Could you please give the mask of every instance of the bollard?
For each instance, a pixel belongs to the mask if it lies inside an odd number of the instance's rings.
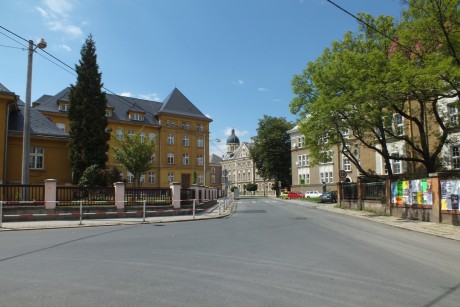
[[[221,203],[222,202],[218,201],[219,215],[220,217],[221,213]]]
[[[143,200],[143,223],[146,223],[146,200]]]
[[[3,201],[0,201],[0,228],[2,228],[2,224],[3,212]]]
[[[79,225],[82,225],[82,218],[83,214],[82,210],[83,202],[81,199],[80,204],[80,221]]]
[[[195,218],[195,209],[196,207],[195,202],[195,198],[193,201],[193,218]]]

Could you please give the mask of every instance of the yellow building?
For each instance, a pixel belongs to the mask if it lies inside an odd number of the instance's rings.
[[[193,183],[194,173],[198,184],[207,186],[210,182],[209,167],[209,147],[205,145],[209,138],[209,125],[211,121],[176,88],[163,102],[159,102],[107,94],[107,108],[108,128],[112,133],[112,138],[120,138],[124,132],[131,134],[141,130],[141,137],[154,139],[156,143],[156,151],[153,157],[154,167],[141,178],[143,187],[168,187],[170,182],[180,182],[185,188]],[[69,103],[69,87],[53,96],[45,95],[34,102],[31,114],[31,158],[42,162],[30,169],[30,183],[43,183],[44,179],[50,178],[57,179],[59,184],[71,183],[71,172],[68,149],[67,149],[69,125],[67,114]],[[9,109],[9,130],[0,124],[3,140],[0,137],[0,149],[5,157],[1,169],[3,183],[19,183],[21,176],[22,124],[22,104],[15,95],[3,87],[4,91],[0,91],[0,121]],[[109,152],[108,168],[116,167],[123,171],[123,177],[129,184],[133,180],[132,176],[114,161],[113,154]],[[111,139],[109,145],[115,145],[115,141]],[[15,107],[7,107],[11,103]],[[0,123],[7,123],[3,119]]]

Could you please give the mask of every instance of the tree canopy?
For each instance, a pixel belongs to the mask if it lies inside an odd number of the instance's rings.
[[[293,128],[293,124],[282,117],[272,117],[264,114],[264,118],[259,120],[256,136],[252,138],[253,143],[250,149],[251,156],[258,170],[260,176],[267,180],[275,180],[277,184],[279,181],[282,186],[290,186],[291,182],[291,163],[290,138],[287,131]]]
[[[91,35],[86,40],[81,50],[81,59],[76,67],[77,76],[77,80],[76,84],[70,86],[68,116],[70,124],[69,135],[69,148],[72,171],[72,179],[74,183],[78,183],[83,173],[89,166],[96,165],[100,169],[104,169],[108,158],[107,152],[109,148],[108,141],[110,137],[110,133],[106,131],[107,127],[106,109],[107,105],[106,95],[102,90],[103,85],[101,79],[101,74],[98,67],[95,43]]]
[[[359,156],[361,147],[372,149],[383,157],[389,176],[393,176],[390,160],[410,162],[414,169],[421,169],[427,172],[437,171],[441,166],[439,157],[444,144],[454,141],[450,136],[457,131],[455,126],[446,122],[445,98],[458,102],[460,86],[459,54],[460,32],[458,1],[432,0],[407,0],[402,21],[398,24],[389,16],[373,17],[367,14],[359,14],[360,26],[357,33],[347,32],[341,41],[334,42],[315,61],[308,63],[302,74],[294,76],[292,84],[295,97],[290,103],[291,113],[299,115],[299,129],[305,137],[305,146],[310,149],[311,163],[318,162],[323,152],[336,144],[341,144],[342,153],[365,175],[373,177],[374,172],[362,167]],[[408,148],[404,154],[397,153],[392,144],[402,140]]]
[[[134,176],[134,185],[139,184],[141,176],[153,167],[152,157],[155,153],[156,146],[154,140],[144,140],[141,136],[142,131],[138,131],[131,135],[124,132],[122,140],[115,137],[116,141],[116,145],[112,147],[115,160],[123,166],[128,171]]]

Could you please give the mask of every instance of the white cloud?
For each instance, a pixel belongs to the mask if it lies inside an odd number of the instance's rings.
[[[138,98],[146,100],[161,101],[159,94],[155,93],[150,93],[146,94],[140,94],[139,93]]]
[[[45,25],[51,30],[57,32],[63,33],[72,38],[80,38],[83,34],[81,27],[73,24],[69,19],[73,10],[74,6],[70,1],[66,0],[43,0],[44,6],[40,7],[35,7],[36,11],[41,15],[44,20]],[[81,25],[85,25],[84,21]]]
[[[66,51],[71,52],[72,50],[70,46],[64,44],[60,44],[59,46],[58,44],[58,47],[65,50]]]
[[[235,135],[240,138],[241,137],[243,137],[249,134],[249,132],[245,130],[240,130],[234,128],[228,127],[226,128],[225,129],[225,134],[226,136],[230,136],[233,128],[234,129],[235,129]]]
[[[241,79],[231,82],[236,85],[240,85],[240,86],[244,85],[245,82],[242,80]]]
[[[48,18],[49,16],[49,15],[46,11],[39,7],[34,8],[41,14],[43,18]]]
[[[44,0],[45,5],[54,13],[58,14],[59,15],[67,17],[69,12],[71,12],[73,8],[73,4],[69,1],[65,0]]]
[[[263,92],[268,91],[268,89],[263,87],[258,87],[260,88],[257,88],[258,91]]]
[[[50,30],[60,32],[62,32],[73,37],[79,37],[83,34],[82,29],[78,27],[73,25],[62,23],[64,22],[58,21],[50,21],[46,23],[46,24]]]
[[[126,97],[132,97],[132,93],[130,92],[121,92],[123,93],[119,93],[118,95]]]

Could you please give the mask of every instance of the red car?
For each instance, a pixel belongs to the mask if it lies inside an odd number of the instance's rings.
[[[288,198],[291,199],[302,198],[304,197],[303,194],[304,193],[292,191],[290,192],[288,192]]]

